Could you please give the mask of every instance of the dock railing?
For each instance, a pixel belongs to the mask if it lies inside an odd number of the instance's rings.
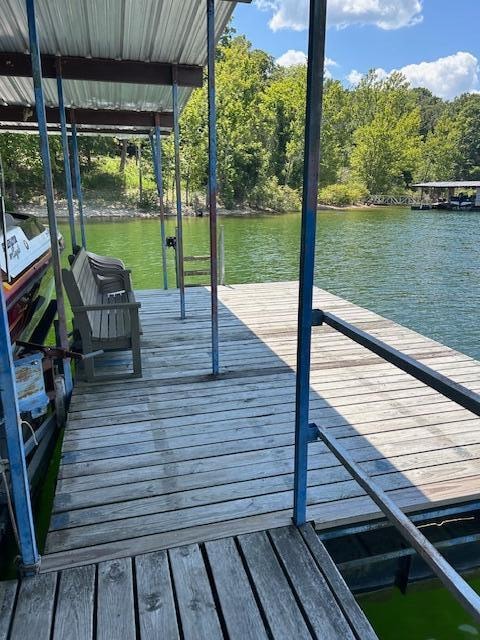
[[[322,426],[313,423],[308,425],[303,466],[295,470],[295,491],[301,491],[304,496],[307,490],[308,443],[321,440],[350,473],[387,518],[410,544],[438,577],[444,585],[476,620],[480,623],[480,597],[419,530],[416,526],[389,497],[352,458],[346,449]],[[382,358],[476,415],[480,417],[480,395],[442,375],[430,368],[333,314],[314,309],[312,316],[312,326],[327,325],[376,354]],[[295,518],[306,520],[306,509],[304,514],[295,514]]]
[[[404,195],[374,194],[367,199],[366,204],[370,205],[387,206],[406,206],[418,204],[422,199],[412,195]]]

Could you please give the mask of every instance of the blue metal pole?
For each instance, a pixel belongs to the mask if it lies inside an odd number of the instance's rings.
[[[215,74],[215,0],[207,0],[207,48],[208,70],[208,118],[209,152],[208,181],[209,205],[210,253],[211,312],[212,374],[217,376],[219,372],[219,339],[218,316],[218,270],[217,247],[217,145],[216,122],[216,97]]]
[[[163,281],[164,289],[168,290],[168,274],[167,267],[166,244],[165,219],[164,200],[163,178],[162,159],[162,151],[160,130],[160,126],[158,122],[158,114],[156,114],[155,136],[150,136],[157,189],[157,191],[160,201],[160,225],[162,249],[162,259]]]
[[[186,318],[185,305],[184,265],[183,254],[183,229],[182,212],[181,189],[180,160],[180,143],[179,120],[178,90],[177,75],[177,70],[174,65],[173,70],[172,99],[173,103],[174,138],[175,158],[175,175],[176,197],[177,225],[177,249],[178,271],[178,284],[180,292],[180,317],[182,320]]]
[[[38,128],[40,141],[40,151],[43,168],[52,257],[59,327],[60,346],[64,349],[69,349],[61,267],[60,250],[58,240],[58,231],[55,210],[51,162],[49,146],[42,78],[42,73],[40,53],[35,13],[35,0],[26,0],[26,4],[29,34],[30,53],[32,66],[32,72]],[[63,363],[66,389],[68,395],[73,387],[69,359],[65,359]]]
[[[318,182],[320,155],[320,135],[322,112],[326,22],[326,0],[310,0],[310,12],[308,58],[305,138],[301,240],[297,351],[295,438],[294,482],[294,505],[293,520],[298,526],[306,522],[306,503],[308,456],[308,445],[311,431],[309,425],[309,400],[311,348],[312,306],[314,278],[316,221],[318,201]]]
[[[8,320],[3,289],[0,285],[1,310],[0,327],[0,394],[3,413],[7,448],[16,522],[19,538],[22,569],[25,573],[35,573],[38,569],[40,562],[40,556],[37,548],[31,503],[29,484],[18,404],[14,368],[12,356]]]
[[[66,190],[68,214],[72,249],[72,252],[75,253],[77,245],[76,236],[74,214],[73,192],[70,161],[68,143],[66,118],[63,88],[63,83],[61,73],[61,64],[59,59],[57,65],[57,91],[58,97],[61,132],[61,136],[63,156]]]
[[[80,163],[79,158],[78,139],[76,123],[74,115],[72,111],[71,124],[71,130],[72,152],[74,164],[75,182],[75,188],[78,205],[82,247],[86,250],[86,239],[84,215],[83,196],[81,181]]]

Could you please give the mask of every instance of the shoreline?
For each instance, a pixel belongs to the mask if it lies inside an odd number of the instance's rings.
[[[116,203],[108,204],[96,204],[84,205],[84,215],[87,220],[118,220],[141,219],[155,219],[160,217],[158,211],[146,211]],[[218,206],[217,213],[219,217],[247,217],[270,216],[280,216],[293,213],[301,214],[301,211],[282,212],[265,209],[254,209],[247,207],[230,210]],[[33,204],[23,204],[17,207],[17,212],[23,214],[34,215],[41,218],[47,218],[46,205]],[[318,211],[334,211],[341,212],[353,210],[372,210],[373,206],[364,204],[344,206],[318,205]],[[68,213],[66,201],[55,201],[56,217],[61,220],[68,220]],[[209,217],[208,210],[203,210],[203,216],[198,216],[191,207],[184,205],[183,212],[184,217]],[[173,219],[176,215],[170,208],[166,215],[167,219]]]

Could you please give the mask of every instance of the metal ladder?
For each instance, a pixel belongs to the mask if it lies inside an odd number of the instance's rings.
[[[197,255],[195,256],[184,256],[183,261],[183,273],[184,277],[185,287],[195,287],[206,286],[205,283],[189,283],[185,282],[185,279],[189,277],[211,276],[210,255]],[[218,269],[219,285],[225,285],[225,263],[224,240],[224,228],[222,225],[219,230],[218,245],[219,249],[218,258]],[[193,263],[192,267],[197,263],[203,263],[207,263],[207,266],[199,264],[201,268],[185,269],[185,263]]]

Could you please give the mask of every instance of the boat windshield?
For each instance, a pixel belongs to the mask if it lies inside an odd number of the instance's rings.
[[[40,222],[33,216],[25,216],[6,214],[6,225],[8,230],[16,226],[20,227],[29,241],[41,234],[44,230],[44,228]]]

